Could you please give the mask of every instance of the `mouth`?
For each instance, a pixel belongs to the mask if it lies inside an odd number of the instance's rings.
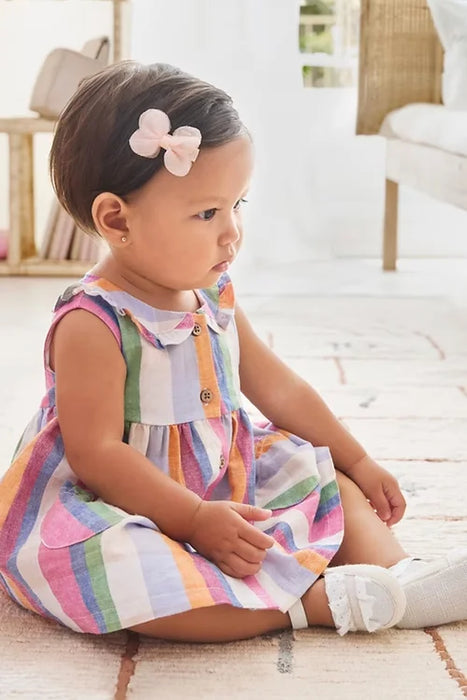
[[[233,258],[229,258],[219,263],[212,268],[213,270],[222,272],[226,271],[229,267],[233,260]]]
[[[236,256],[236,251],[230,245],[228,250],[223,251],[227,253],[227,257],[223,260],[215,265],[212,269],[218,272],[223,272],[227,270],[234,261]]]

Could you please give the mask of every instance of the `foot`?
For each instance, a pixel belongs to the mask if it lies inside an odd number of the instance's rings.
[[[397,624],[398,628],[415,629],[431,626],[436,626],[467,619],[467,549],[463,548],[450,553],[433,561],[419,560],[411,560],[397,573],[398,564],[393,568],[407,598],[407,605],[406,610],[402,618]]]
[[[330,609],[338,634],[343,635],[350,631],[363,631],[372,632],[394,626],[403,616],[406,603],[404,594],[400,585],[394,575],[387,570],[379,566],[362,564],[340,566],[327,569],[324,575],[326,592]]]

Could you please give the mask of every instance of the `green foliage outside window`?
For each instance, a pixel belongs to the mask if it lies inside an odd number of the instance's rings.
[[[300,13],[303,18],[308,17],[312,17],[316,20],[312,25],[305,22],[300,25],[299,40],[299,47],[301,52],[310,53],[321,53],[332,54],[334,50],[332,33],[331,29],[333,22],[329,22],[330,18],[334,15],[334,1],[325,2],[322,0],[310,0],[308,3],[300,8]],[[323,22],[321,25],[318,20],[319,15],[323,15]]]

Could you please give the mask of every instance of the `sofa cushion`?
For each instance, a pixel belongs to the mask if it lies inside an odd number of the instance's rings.
[[[379,133],[383,136],[390,138],[397,138],[411,142],[421,143],[454,153],[467,156],[467,116],[464,111],[452,110],[443,105],[419,103],[413,103],[388,113],[384,120]]]
[[[444,70],[442,78],[442,99],[444,104],[451,109],[467,110],[467,0],[427,0],[438,35],[445,51],[444,60]]]

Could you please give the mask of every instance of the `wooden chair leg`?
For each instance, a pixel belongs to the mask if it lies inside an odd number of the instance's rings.
[[[383,270],[396,270],[397,250],[398,209],[398,183],[386,178],[385,197],[384,232],[383,243]]]

